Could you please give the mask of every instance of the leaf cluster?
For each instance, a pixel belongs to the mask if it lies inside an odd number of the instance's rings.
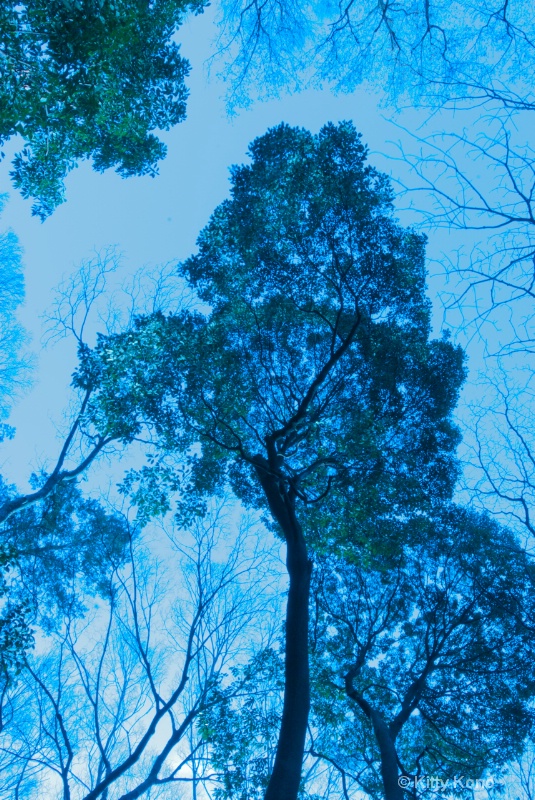
[[[15,185],[25,197],[34,197],[33,212],[44,220],[64,198],[64,177],[80,160],[92,158],[95,170],[102,171],[113,166],[121,176],[156,174],[156,163],[165,156],[166,148],[154,133],[155,129],[166,130],[184,119],[187,93],[184,82],[190,66],[179,54],[179,47],[171,39],[186,12],[203,10],[203,0],[56,0],[11,0],[2,4],[0,11],[0,145],[19,133],[25,144],[15,157],[11,174]]]
[[[129,540],[129,532],[125,521],[117,513],[108,513],[99,502],[85,497],[75,482],[60,484],[42,501],[25,508],[8,518],[0,530],[1,556],[1,593],[4,603],[0,624],[6,635],[15,637],[9,661],[18,663],[24,650],[32,641],[30,626],[36,624],[46,631],[53,629],[65,614],[80,615],[86,610],[83,601],[84,595],[97,593],[106,598],[110,593],[110,574],[122,563]],[[12,493],[9,487],[1,483],[2,499],[7,500]]]
[[[188,459],[191,494],[206,495],[229,483],[244,502],[267,509],[266,498],[255,475],[255,468],[279,470],[283,483],[309,509],[328,499],[330,518],[342,522],[342,509],[369,519],[374,514],[398,517],[450,496],[457,474],[455,451],[459,437],[451,416],[464,375],[462,352],[445,340],[430,340],[429,303],[425,293],[424,239],[399,225],[392,216],[391,192],[387,179],[367,164],[366,150],[351,123],[329,124],[317,135],[281,124],[251,145],[251,164],[232,169],[232,196],[217,209],[199,238],[199,252],[180,267],[206,310],[140,318],[130,332],[101,338],[95,350],[83,350],[75,384],[95,387],[88,416],[100,431],[129,440],[146,430],[162,451],[180,453]]]

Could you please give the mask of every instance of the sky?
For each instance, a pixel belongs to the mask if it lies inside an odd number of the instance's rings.
[[[162,136],[169,149],[158,176],[122,179],[111,171],[97,175],[86,162],[73,171],[67,179],[67,200],[43,223],[31,215],[31,202],[23,200],[9,185],[10,156],[16,151],[18,142],[10,143],[0,167],[0,192],[8,191],[10,197],[0,221],[2,229],[10,227],[23,245],[27,298],[20,318],[32,337],[31,347],[38,357],[31,388],[14,408],[9,422],[18,430],[14,441],[3,443],[0,463],[3,474],[23,490],[32,471],[46,465],[59,448],[64,415],[71,401],[70,376],[76,364],[76,348],[73,340],[42,348],[43,316],[50,309],[58,282],[72,274],[84,259],[112,244],[124,255],[124,275],[147,265],[153,266],[186,257],[194,251],[196,238],[216,206],[229,194],[229,166],[245,161],[249,142],[282,121],[317,132],[325,122],[352,119],[372,152],[371,161],[381,168],[389,170],[394,166],[378,154],[388,149],[388,141],[400,137],[378,106],[378,98],[365,90],[336,96],[328,91],[308,91],[276,100],[255,103],[229,118],[224,101],[225,84],[205,68],[215,34],[214,12],[210,9],[186,22],[177,37],[192,68],[188,83],[190,94],[186,121]],[[406,112],[402,121],[409,127],[419,120],[415,112]]]
[[[0,473],[22,491],[28,490],[31,472],[51,465],[60,448],[68,410],[74,401],[70,377],[77,364],[75,340],[43,345],[46,312],[51,308],[59,282],[75,274],[82,261],[111,246],[124,255],[121,276],[126,278],[144,266],[154,267],[188,257],[195,249],[196,238],[215,208],[229,193],[229,166],[245,161],[248,143],[282,121],[317,132],[327,121],[353,120],[371,150],[370,161],[379,168],[395,174],[406,171],[399,162],[390,160],[383,154],[396,152],[391,143],[404,135],[385,118],[397,110],[380,108],[380,97],[364,89],[348,94],[337,94],[326,91],[308,91],[264,102],[254,102],[230,118],[225,105],[225,83],[214,74],[209,75],[205,63],[213,51],[215,10],[208,8],[204,14],[188,20],[176,35],[192,68],[187,84],[190,91],[186,120],[162,137],[168,148],[167,157],[160,163],[159,176],[122,179],[112,171],[96,174],[89,163],[82,164],[68,176],[66,200],[44,223],[31,215],[31,201],[25,201],[11,186],[9,175],[11,157],[21,144],[15,141],[3,148],[7,156],[0,164],[0,193],[9,192],[9,199],[0,218],[0,229],[12,228],[22,245],[27,297],[19,317],[31,337],[31,347],[36,359],[31,388],[16,403],[8,422],[16,428],[15,439],[1,443]],[[443,231],[431,235],[428,250],[431,270],[441,272],[441,251],[452,253],[467,240],[460,233]],[[474,340],[468,346],[472,380],[467,383],[465,394],[477,398],[486,390],[475,385],[473,377],[482,364]],[[434,302],[435,334],[440,330],[443,315],[437,294],[444,286],[440,279],[430,280],[430,295]],[[404,110],[399,119],[407,129],[417,130],[426,114]],[[119,480],[126,461],[110,466],[111,479]],[[99,484],[103,486],[106,465],[98,467]],[[413,222],[409,213],[401,216],[405,225]],[[441,124],[439,115],[434,120],[435,128]]]

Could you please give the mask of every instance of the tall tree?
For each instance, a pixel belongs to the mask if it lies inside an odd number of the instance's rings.
[[[24,196],[34,198],[33,213],[44,219],[64,198],[64,177],[81,160],[91,158],[98,172],[114,166],[121,176],[156,174],[158,161],[165,157],[166,147],[155,134],[155,130],[167,130],[184,119],[187,93],[184,82],[189,67],[172,38],[186,13],[192,11],[199,13],[206,4],[203,0],[59,0],[8,0],[0,8],[0,145],[17,134],[23,137],[24,147],[14,158],[12,174],[14,184]]]
[[[430,341],[430,308],[425,293],[424,239],[400,227],[392,217],[389,181],[366,163],[366,151],[351,123],[323,127],[319,135],[281,125],[255,141],[250,148],[252,164],[232,169],[232,197],[217,208],[198,240],[199,252],[180,268],[204,304],[205,312],[140,318],[131,333],[101,338],[96,350],[86,352],[75,380],[79,387],[98,386],[86,412],[101,434],[133,438],[147,425],[162,451],[185,453],[190,472],[186,504],[198,505],[204,495],[229,483],[240,499],[264,510],[286,544],[289,585],[286,619],[284,703],[277,751],[266,799],[293,800],[298,794],[309,709],[308,614],[312,548],[322,543],[322,515],[329,515],[329,536],[350,542],[355,537],[403,536],[414,514],[450,495],[457,474],[455,456],[458,434],[450,416],[464,375],[461,352],[444,340]]]

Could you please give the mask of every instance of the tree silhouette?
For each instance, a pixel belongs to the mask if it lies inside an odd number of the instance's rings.
[[[309,707],[308,608],[312,550],[323,545],[321,515],[329,520],[329,536],[351,543],[352,537],[403,536],[414,514],[450,496],[457,473],[455,449],[459,436],[450,416],[463,378],[462,353],[444,340],[431,341],[422,238],[400,227],[392,217],[389,181],[366,164],[366,153],[352,124],[328,125],[316,136],[282,124],[251,145],[252,164],[232,169],[232,198],[220,206],[199,238],[199,253],[184,263],[182,270],[207,310],[203,313],[158,314],[138,320],[132,332],[100,339],[95,351],[86,351],[74,381],[82,388],[98,386],[86,413],[100,434],[129,440],[147,430],[161,452],[184,454],[183,505],[198,508],[205,496],[228,484],[243,502],[265,509],[286,544],[289,587],[286,622],[285,694],[278,748],[266,798],[295,798],[298,792]],[[158,472],[157,464],[140,472],[141,481],[150,482]]]

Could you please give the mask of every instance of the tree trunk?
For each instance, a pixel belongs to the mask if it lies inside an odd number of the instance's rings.
[[[287,493],[281,490],[281,485],[276,477],[267,473],[265,460],[257,458],[257,475],[266,495],[272,514],[282,529],[287,547],[286,565],[289,577],[289,587],[286,613],[285,634],[285,683],[282,718],[273,769],[265,795],[265,800],[297,800],[301,776],[310,704],[309,656],[308,647],[309,601],[312,563],[309,559],[304,534],[295,514],[294,503]]]
[[[300,783],[310,703],[308,640],[309,602],[311,567],[303,534],[299,529],[299,536],[287,538],[287,566],[289,577],[289,588],[286,614],[285,637],[285,682],[282,718],[273,770],[265,795],[265,800],[296,800]]]
[[[403,800],[404,793],[398,782],[399,777],[396,744],[396,732],[392,732],[381,714],[377,712],[365,698],[354,687],[353,681],[365,661],[365,651],[354,666],[345,677],[345,685],[346,693],[360,708],[372,723],[375,736],[380,749],[381,765],[381,772],[383,783],[385,800]]]
[[[376,739],[379,746],[381,758],[381,773],[383,781],[385,800],[403,800],[404,793],[398,782],[399,776],[397,754],[395,743],[390,734],[387,724],[381,715],[373,710],[371,712],[371,719],[373,726]]]

